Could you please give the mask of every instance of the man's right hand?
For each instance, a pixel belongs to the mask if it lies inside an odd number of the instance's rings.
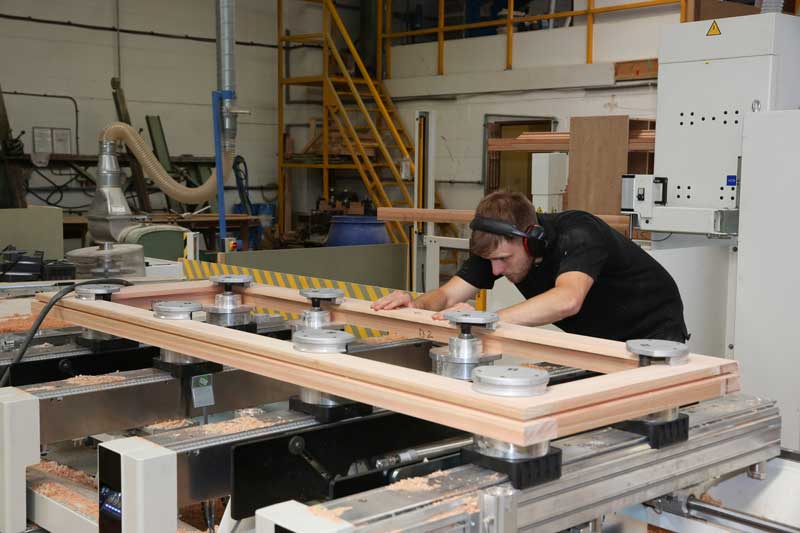
[[[405,307],[414,307],[412,298],[410,294],[404,291],[397,290],[377,300],[371,305],[371,309],[376,311],[381,310],[388,310]]]

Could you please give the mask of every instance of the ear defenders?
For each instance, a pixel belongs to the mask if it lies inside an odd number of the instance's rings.
[[[522,238],[523,245],[528,254],[534,257],[539,257],[543,256],[548,243],[545,237],[545,232],[543,227],[538,225],[530,225],[524,232],[511,223],[496,219],[488,218],[476,215],[470,223],[470,229],[474,231],[482,231],[511,238],[516,237]]]

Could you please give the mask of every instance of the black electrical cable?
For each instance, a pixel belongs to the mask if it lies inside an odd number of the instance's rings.
[[[249,215],[253,215],[253,210],[252,203],[249,197],[248,190],[248,184],[249,174],[247,165],[245,160],[241,155],[237,155],[234,159],[232,166],[236,181],[236,185],[239,197],[245,214]]]
[[[88,204],[77,206],[63,206],[62,202],[64,199],[64,192],[69,190],[68,186],[73,182],[79,179],[80,175],[76,173],[70,175],[70,179],[61,184],[56,183],[41,171],[37,169],[33,169],[35,173],[50,184],[53,188],[44,198],[38,194],[30,187],[30,183],[26,183],[26,192],[32,195],[49,206],[64,208],[75,209],[88,207],[92,204]],[[81,187],[81,191],[92,199],[94,194],[90,194]],[[53,201],[52,197],[57,194],[59,195],[57,200]]]
[[[78,287],[84,285],[101,283],[127,286],[134,285],[130,282],[120,278],[110,278],[99,280],[89,280],[69,285],[63,288],[50,299],[42,309],[25,338],[14,359],[6,368],[2,378],[0,378],[0,388],[5,387],[10,379],[11,369],[21,361],[31,342],[44,320],[47,314],[58,301]]]
[[[61,20],[47,19],[35,17],[14,15],[6,13],[0,13],[0,19],[3,19],[69,27],[99,31],[103,31],[133,35],[185,40],[209,43],[215,43],[217,39],[213,38],[196,36],[185,34],[176,34],[161,32],[120,28],[113,26],[103,26],[99,25],[74,22],[70,20]],[[264,43],[252,41],[235,41],[235,45],[244,46],[277,49],[278,44]],[[322,48],[322,45],[312,44],[297,44],[299,45],[285,46],[283,48]]]

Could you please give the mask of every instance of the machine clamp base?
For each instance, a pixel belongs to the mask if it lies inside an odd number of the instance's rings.
[[[551,446],[546,454],[536,458],[520,459],[508,459],[498,458],[481,454],[472,445],[461,449],[461,457],[465,463],[472,463],[494,471],[508,475],[510,482],[515,489],[525,489],[561,478],[562,456],[561,449]]]
[[[292,396],[289,400],[289,406],[291,410],[299,412],[313,416],[318,421],[324,424],[331,423],[356,417],[370,415],[373,411],[373,406],[361,403],[353,403],[331,406],[311,404],[301,401],[298,396]]]
[[[689,436],[689,416],[686,414],[679,414],[675,420],[664,422],[657,422],[642,420],[630,420],[614,424],[615,428],[625,431],[641,435],[646,437],[651,448],[659,449],[674,444],[687,441]]]
[[[78,336],[75,340],[76,344],[90,350],[95,353],[130,349],[139,347],[139,342],[133,340],[122,338],[100,339],[89,339]]]
[[[190,378],[199,375],[217,373],[223,371],[223,365],[208,361],[204,361],[196,363],[179,364],[175,363],[165,362],[158,358],[153,358],[153,367],[171,374],[174,378],[179,379]]]

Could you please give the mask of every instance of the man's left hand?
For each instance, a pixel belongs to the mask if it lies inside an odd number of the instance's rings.
[[[456,311],[474,311],[475,309],[473,306],[467,303],[459,303],[455,305],[436,313],[431,317],[435,320],[446,320],[443,314]]]

